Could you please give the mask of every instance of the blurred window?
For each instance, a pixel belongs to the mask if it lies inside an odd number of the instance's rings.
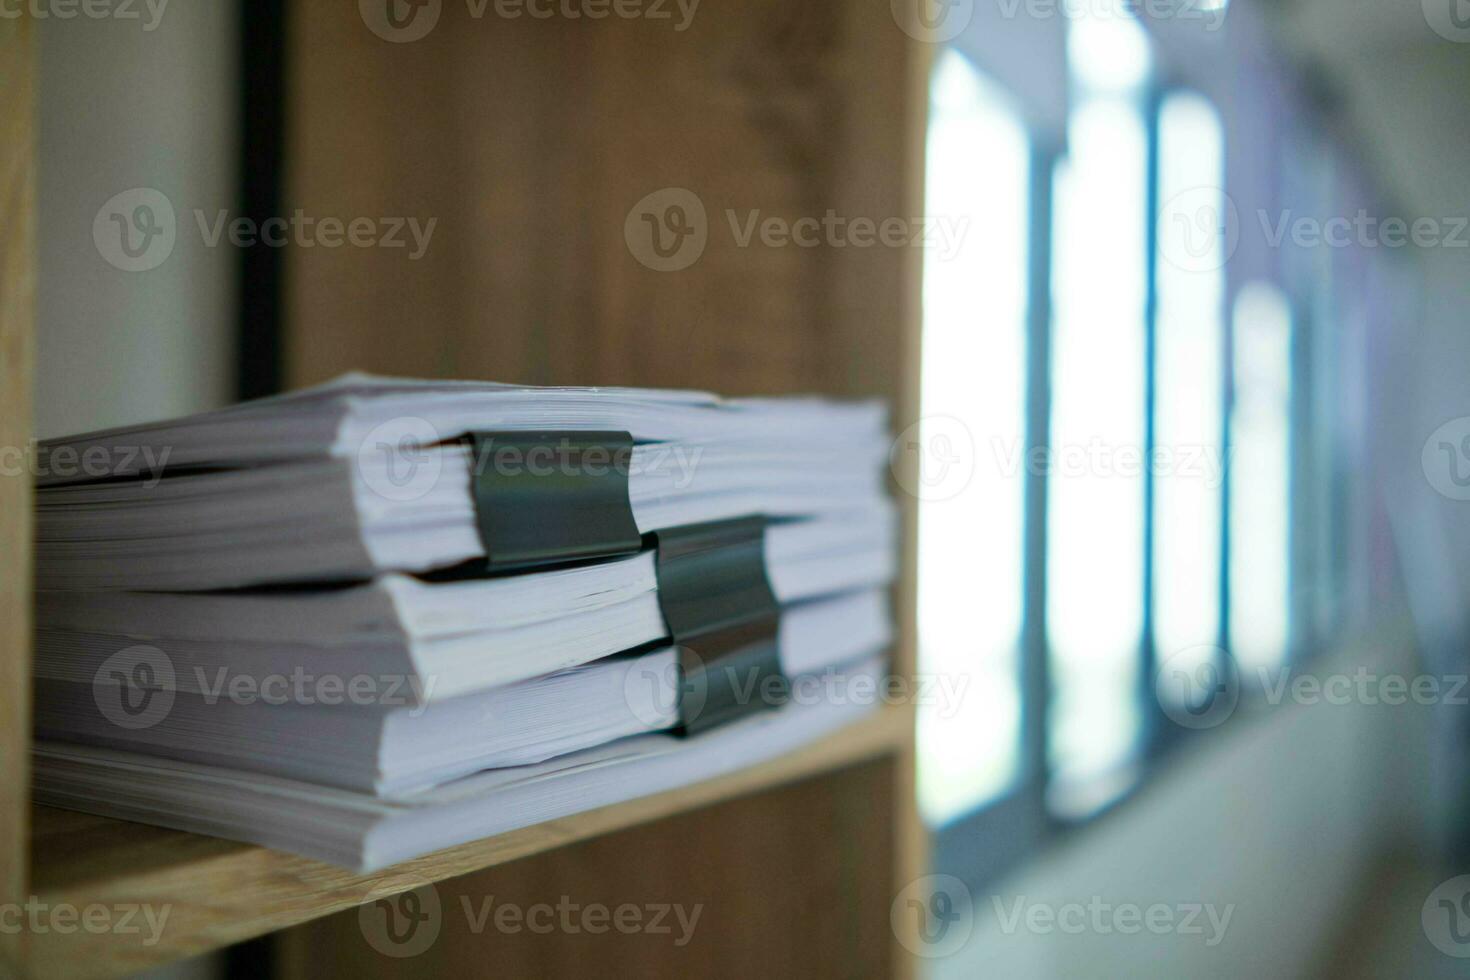
[[[919,708],[919,785],[922,811],[932,823],[942,824],[995,798],[1015,782],[1021,759],[1020,644],[1022,597],[1024,483],[1020,471],[1025,419],[1027,250],[1029,145],[1026,130],[1006,96],[962,56],[950,50],[939,56],[932,78],[928,146],[926,215],[958,229],[958,248],[925,251],[921,463],[962,453],[974,466],[966,481],[959,470],[921,474],[918,549],[920,671],[927,676],[944,676],[963,697],[956,705],[937,699]]]
[[[1066,782],[1103,775],[1127,763],[1139,748],[1142,717],[1139,695],[1143,614],[1146,420],[1147,179],[1148,139],[1142,103],[1149,72],[1149,42],[1142,28],[1130,18],[1081,18],[1070,23],[1069,52],[1074,88],[1066,159],[1057,170],[1053,259],[1052,394],[1048,478],[1047,621],[1053,698],[1048,717],[1050,768]]]
[[[1218,114],[1208,100],[1191,92],[1170,93],[1161,103],[1158,120],[1158,174],[1159,228],[1155,278],[1156,298],[1154,378],[1153,529],[1152,616],[1154,653],[1160,665],[1173,677],[1205,677],[1198,668],[1219,658],[1225,471],[1225,273],[1224,236],[1219,233],[1226,212],[1223,132]],[[1209,693],[1162,684],[1158,694],[1192,704]]]
[[[1235,300],[1233,323],[1234,392],[1231,412],[1230,571],[1230,650],[1244,669],[1275,667],[1285,661],[1289,639],[1289,552],[1291,349],[1292,318],[1287,298],[1274,286],[1257,282],[1244,287]]]

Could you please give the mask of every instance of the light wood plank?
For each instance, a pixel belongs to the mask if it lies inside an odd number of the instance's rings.
[[[29,468],[21,462],[31,436],[31,393],[35,276],[35,63],[31,19],[22,10],[19,18],[0,19],[0,902],[18,901],[27,891],[28,764],[30,735],[31,483]],[[0,974],[20,961],[22,936],[0,934]]]
[[[84,906],[98,903],[111,907],[143,903],[170,908],[160,942],[144,946],[145,935],[41,934],[31,937],[31,968],[37,976],[89,977],[125,974],[301,923],[360,904],[371,892],[380,897],[430,881],[439,881],[775,787],[900,752],[909,735],[904,713],[886,710],[785,758],[729,776],[442,851],[377,874],[358,875],[315,861],[258,847],[154,827],[47,808],[36,808],[33,887],[40,901]]]

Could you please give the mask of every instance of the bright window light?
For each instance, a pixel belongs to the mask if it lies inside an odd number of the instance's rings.
[[[1230,515],[1231,651],[1243,669],[1275,667],[1285,661],[1289,639],[1289,550],[1291,347],[1292,319],[1287,298],[1274,286],[1258,282],[1244,287],[1236,298],[1234,313],[1234,396],[1232,412],[1232,459]]]
[[[1214,253],[1178,252],[1179,239],[1161,229],[1157,274],[1155,446],[1155,515],[1153,601],[1155,651],[1160,664],[1189,671],[1208,658],[1219,641],[1225,465],[1223,446],[1224,410],[1224,259],[1217,234],[1204,238]],[[1224,213],[1224,136],[1218,115],[1209,102],[1195,94],[1174,94],[1165,99],[1159,117],[1159,201],[1187,202],[1188,208],[1216,215]]]
[[[1095,0],[1092,6],[1082,6],[1078,14],[1068,20],[1068,60],[1074,82],[1083,89],[1096,93],[1114,93],[1134,91],[1142,86],[1150,74],[1152,59],[1146,31],[1128,11],[1122,0]]]
[[[1138,695],[1143,606],[1144,485],[1142,468],[1145,443],[1146,139],[1144,120],[1133,96],[1082,87],[1078,92],[1068,129],[1068,156],[1057,175],[1054,243],[1051,448],[1048,502],[1047,621],[1053,689],[1049,719],[1051,766],[1061,778],[1092,777],[1115,770],[1133,756],[1142,730]]]
[[[938,702],[919,706],[919,802],[928,821],[945,823],[998,796],[1016,779],[1019,767],[1021,702],[1019,665],[1024,483],[1021,467],[1025,410],[1027,208],[1029,149],[1024,126],[1002,93],[958,53],[941,54],[931,82],[926,213],[966,229],[956,253],[925,252],[921,414],[927,419],[920,440],[926,445],[960,425],[976,451],[974,474],[962,490],[920,502],[918,544],[920,671],[945,677],[964,697],[955,704]]]

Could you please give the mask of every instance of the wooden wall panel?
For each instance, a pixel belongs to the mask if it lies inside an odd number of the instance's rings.
[[[887,921],[891,897],[886,875],[869,873],[893,848],[890,823],[874,818],[873,807],[887,795],[893,765],[878,762],[651,824],[437,885],[437,935],[422,949],[403,943],[410,956],[390,959],[371,944],[356,910],[287,932],[279,944],[281,975],[289,980],[308,980],[327,975],[384,978],[434,976],[477,978],[568,977],[711,978],[798,977],[886,978],[893,975]],[[580,911],[572,916],[573,929],[537,934],[510,918],[501,929],[483,914],[507,905],[525,911],[539,903],[577,907],[635,905],[653,922],[652,906],[683,904],[688,930],[673,924],[672,933],[644,931],[611,937],[582,931]]]
[[[773,216],[909,217],[903,174],[912,43],[894,26],[886,3],[867,1],[795,4],[774,0],[705,0],[684,32],[663,21],[471,18],[464,4],[444,3],[437,27],[415,43],[387,43],[366,29],[354,4],[300,3],[292,21],[287,205],[313,215],[437,218],[428,253],[412,262],[402,249],[292,249],[287,266],[288,375],[294,383],[317,381],[352,368],[430,376],[471,376],[542,383],[621,383],[707,387],[726,392],[825,391],[898,395],[903,273],[911,249],[739,246],[725,214]],[[682,272],[656,272],[638,264],[623,241],[624,218],[641,197],[665,187],[687,187],[705,204],[709,236],[704,255]]]
[[[31,586],[31,483],[29,471],[16,452],[24,453],[31,435],[31,386],[35,281],[34,44],[30,17],[23,14],[18,18],[0,19],[0,186],[0,466],[0,605],[0,902],[16,901],[26,894],[29,810]],[[0,934],[0,974],[19,960],[18,937]]]

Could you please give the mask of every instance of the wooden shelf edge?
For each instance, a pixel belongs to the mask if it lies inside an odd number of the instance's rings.
[[[35,807],[32,824],[32,896],[48,906],[123,908],[148,905],[157,917],[166,906],[168,915],[156,940],[141,913],[132,922],[138,932],[36,931],[27,936],[27,960],[31,975],[80,977],[125,974],[209,951],[356,906],[363,901],[505,863],[582,840],[905,751],[912,741],[913,715],[909,708],[890,707],[781,759],[723,777],[451,848],[370,875],[358,875],[317,861],[256,846],[45,807]]]

